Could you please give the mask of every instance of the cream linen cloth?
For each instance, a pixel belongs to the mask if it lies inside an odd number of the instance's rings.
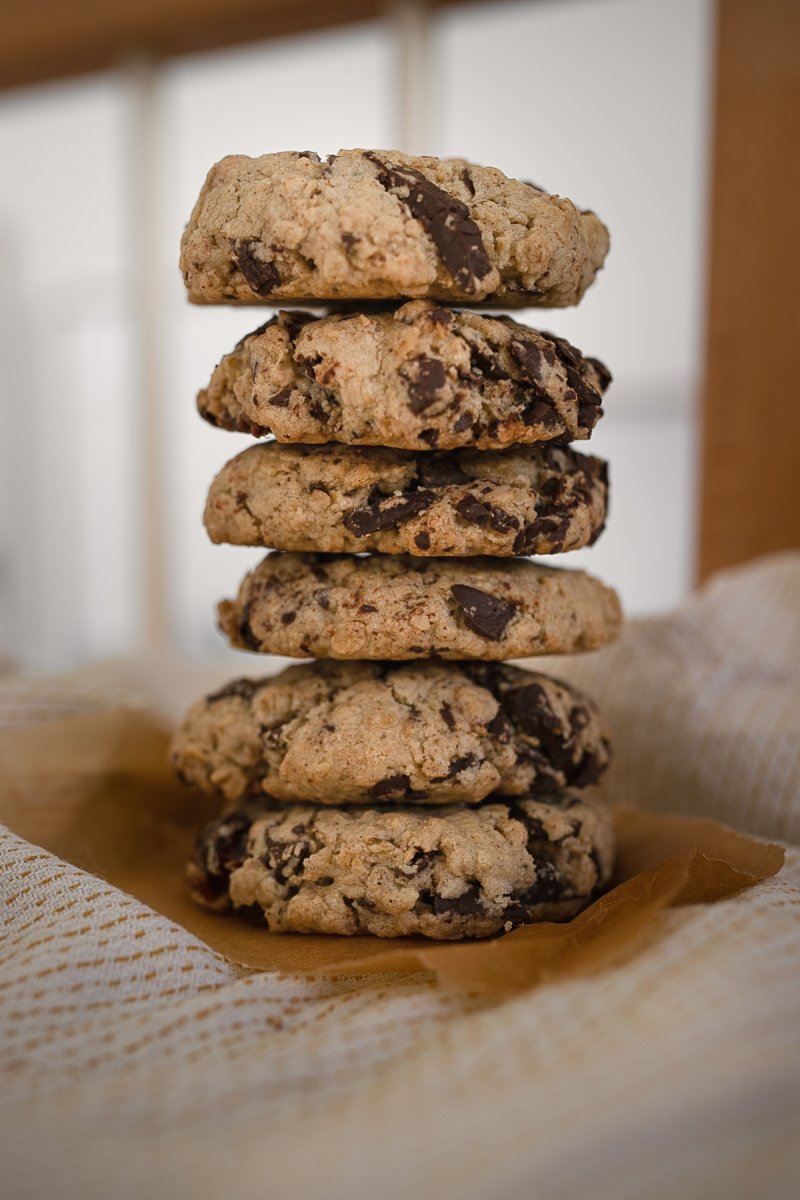
[[[356,978],[332,981],[242,973],[187,933],[126,895],[4,831],[0,848],[0,1193],[14,1199],[269,1197],[565,1198],[794,1197],[800,1194],[800,853],[792,849],[782,874],[724,903],[670,910],[659,919],[650,944],[629,963],[595,977],[546,985],[500,1005],[445,990],[428,976]],[[782,555],[720,577],[672,616],[632,623],[615,647],[552,666],[596,695],[615,727],[617,754],[612,792],[649,808],[707,814],[771,838],[800,843],[800,555]],[[219,677],[118,670],[67,684],[5,683],[0,689],[2,720],[28,721],[133,695],[175,710]]]

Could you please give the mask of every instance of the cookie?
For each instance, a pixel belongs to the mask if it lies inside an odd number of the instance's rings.
[[[614,849],[612,817],[602,800],[564,790],[542,799],[504,797],[475,807],[428,810],[419,807],[352,809],[306,806],[272,810],[254,805],[221,818],[203,830],[187,873],[195,900],[218,910],[235,909],[276,931],[348,935],[366,933],[382,937],[420,935],[441,940],[488,936],[527,923],[569,919],[593,899],[610,879]]]
[[[562,447],[521,447],[503,452],[457,452],[444,456],[366,447],[292,446],[268,443],[251,446],[225,465],[212,484],[205,509],[204,522],[212,542],[262,546],[291,551],[410,553],[416,556],[487,555],[504,556],[557,553],[592,544],[604,528],[607,493],[606,463]]]
[[[374,445],[411,450],[470,448],[489,450],[520,444],[587,439],[602,414],[602,397],[612,377],[600,361],[585,356],[563,339],[528,328],[511,319],[443,308],[426,301],[414,301],[395,308],[318,317],[302,312],[282,312],[244,339],[218,364],[207,388],[198,395],[198,412],[215,426],[259,436],[271,433],[280,442]]]
[[[193,303],[272,303],[276,301],[361,300],[416,297],[464,303],[493,301],[505,307],[537,305],[556,307],[576,304],[602,265],[609,246],[608,230],[592,212],[578,210],[571,201],[467,161],[408,156],[395,151],[347,150],[321,161],[314,152],[286,152],[255,157],[227,156],[210,170],[182,238],[180,266]]]
[[[550,568],[520,558],[501,562],[487,558],[420,559],[407,556],[331,556],[274,552],[245,577],[236,600],[224,600],[219,607],[220,624],[231,645],[260,652],[299,657],[400,660],[426,658],[501,660],[549,653],[570,653],[603,645],[616,635],[622,618],[617,594],[584,572]]]
[[[607,727],[592,702],[578,690],[547,676],[503,664],[405,664],[329,661],[290,667],[275,677],[237,680],[194,705],[172,740],[171,760],[182,781],[233,803],[260,792],[281,801],[307,801],[322,805],[361,804],[475,804],[494,792],[537,795],[595,783],[609,763],[610,749]]]

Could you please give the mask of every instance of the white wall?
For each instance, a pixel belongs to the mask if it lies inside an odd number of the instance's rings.
[[[527,321],[563,335],[608,364],[614,376],[603,419],[592,438],[591,449],[611,460],[612,501],[610,526],[594,548],[570,556],[569,563],[586,567],[617,585],[630,612],[653,611],[673,606],[690,588],[694,553],[695,407],[702,327],[706,174],[711,52],[711,5],[700,0],[542,0],[533,4],[502,3],[485,6],[464,22],[456,11],[445,14],[437,36],[440,86],[438,149],[447,154],[465,153],[559,192],[596,211],[610,227],[612,246],[605,270],[576,309],[526,313]]]
[[[561,333],[608,362],[616,378],[591,448],[612,460],[612,522],[597,547],[569,557],[617,584],[631,612],[666,608],[687,592],[693,551],[694,419],[702,301],[703,228],[710,49],[710,0],[542,0],[448,9],[433,19],[432,86],[427,144],[433,152],[462,154],[535,180],[597,210],[613,230],[609,267],[577,310],[522,314],[524,319]],[[5,269],[0,277],[0,650],[48,670],[102,655],[134,652],[141,643],[143,587],[151,547],[142,541],[142,372],[135,281],[142,268],[133,218],[138,190],[131,154],[136,109],[130,77],[121,74],[23,93],[0,101],[0,245]],[[195,656],[223,653],[213,625],[213,602],[231,589],[258,552],[209,545],[200,522],[205,493],[213,472],[247,440],[215,431],[196,418],[192,397],[222,353],[260,319],[253,310],[188,307],[176,265],[179,235],[209,164],[228,152],[396,144],[392,43],[386,27],[376,24],[176,62],[160,70],[154,86],[155,217],[145,275],[155,354],[155,382],[168,618],[173,645]]]

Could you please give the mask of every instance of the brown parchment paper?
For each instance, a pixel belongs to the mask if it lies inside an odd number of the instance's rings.
[[[136,710],[119,708],[0,732],[0,819],[18,835],[115,885],[176,922],[236,963],[255,970],[342,973],[433,971],[442,980],[488,994],[509,994],[548,980],[591,973],[625,960],[659,934],[658,914],[667,907],[720,901],[778,872],[783,862],[783,848],[741,835],[709,819],[648,813],[623,806],[617,807],[618,863],[612,889],[571,922],[523,927],[492,941],[436,944],[416,937],[386,941],[369,937],[339,938],[321,935],[281,935],[202,910],[188,900],[182,873],[198,828],[218,812],[218,803],[179,786],[167,766],[168,727],[156,717]]]

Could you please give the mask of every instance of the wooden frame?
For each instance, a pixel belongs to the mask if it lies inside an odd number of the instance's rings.
[[[710,234],[705,378],[703,391],[699,567],[701,579],[714,571],[766,553],[800,545],[800,211],[800,4],[793,0],[718,0],[717,70]]]

